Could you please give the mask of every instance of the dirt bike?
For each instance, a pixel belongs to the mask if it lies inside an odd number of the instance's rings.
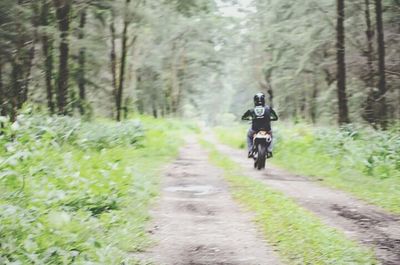
[[[267,151],[272,141],[272,137],[271,132],[269,132],[265,130],[260,130],[254,134],[253,139],[253,148],[254,168],[261,170],[265,168],[266,161],[267,157]]]

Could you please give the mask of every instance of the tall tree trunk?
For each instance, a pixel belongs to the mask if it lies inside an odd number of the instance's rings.
[[[68,64],[69,54],[69,44],[68,40],[69,32],[69,27],[70,21],[69,17],[71,6],[71,0],[53,0],[56,11],[56,17],[58,21],[58,25],[60,33],[60,40],[61,38],[59,49],[59,67],[57,85],[57,99],[58,113],[62,115],[66,115],[67,113],[68,81],[69,75],[69,68]]]
[[[85,106],[84,106],[86,98],[85,84],[86,82],[85,77],[85,73],[86,49],[83,45],[79,51],[79,56],[78,60],[79,66],[78,76],[79,98],[79,107],[81,115],[85,115]],[[79,34],[78,39],[82,41],[84,38],[84,29],[86,22],[86,9],[85,9],[81,11],[80,17],[79,30]]]
[[[378,51],[379,61],[378,65],[379,81],[378,83],[379,95],[378,101],[380,106],[378,116],[380,120],[380,124],[383,129],[387,129],[387,114],[386,97],[387,87],[386,89],[385,68],[385,50],[384,33],[383,29],[382,10],[382,4],[381,0],[375,0],[376,17],[377,35]]]
[[[365,0],[365,12],[366,30],[367,50],[364,52],[367,57],[367,71],[364,78],[366,85],[368,88],[367,94],[368,94],[366,99],[363,105],[363,112],[362,117],[371,124],[375,124],[376,120],[374,108],[376,96],[375,97],[376,92],[374,90],[375,84],[374,79],[375,73],[373,65],[374,57],[373,43],[373,39],[374,31],[371,24],[370,7],[370,0]]]
[[[41,38],[42,44],[42,49],[44,57],[45,63],[44,61],[45,67],[45,83],[46,87],[47,105],[49,110],[51,114],[54,114],[55,108],[53,98],[54,91],[53,84],[53,43],[47,32],[44,32]],[[48,19],[50,6],[47,0],[42,0],[41,21],[41,25],[45,27],[49,26]]]
[[[400,120],[400,88],[397,89],[398,95],[398,107],[397,105],[398,110],[397,108],[398,114],[397,119]]]
[[[177,68],[176,63],[177,65],[176,52],[176,43],[174,42],[172,47],[171,66],[171,89],[170,96],[171,102],[170,104],[171,108],[171,112],[173,115],[177,113],[178,107],[177,98],[179,93],[180,87],[180,85],[178,77]]]
[[[373,42],[374,31],[372,27],[370,13],[370,2],[369,0],[365,0],[365,16],[366,24],[367,30],[366,28],[367,48],[366,54],[367,58],[367,66],[368,68],[366,82],[367,80],[367,86],[370,87],[374,87],[374,76],[375,74],[373,66],[374,57]]]
[[[7,115],[6,102],[6,95],[4,86],[3,81],[3,62],[1,57],[0,60],[0,114],[1,116],[5,116]]]
[[[111,32],[111,48],[110,55],[111,67],[111,71],[113,90],[113,94],[115,101],[115,106],[117,106],[117,96],[118,92],[117,77],[117,54],[115,50],[115,38],[116,40],[115,31],[115,16],[113,11],[111,11],[110,34]]]
[[[186,51],[185,44],[181,44],[184,46],[178,50],[177,45],[178,45],[175,41],[172,46],[171,69],[171,91],[170,95],[171,107],[171,113],[176,115],[178,112],[181,105],[182,98],[183,94],[182,83],[184,79],[186,63],[185,54]]]
[[[129,23],[127,15],[127,11],[125,11],[124,22],[122,37],[121,52],[121,62],[120,69],[119,82],[116,101],[117,114],[116,118],[118,122],[119,121],[121,120],[121,106],[123,95],[124,82],[125,74],[126,59],[127,51],[127,47],[128,31]],[[126,4],[125,8],[127,9],[129,4],[131,0],[126,0]]]
[[[117,101],[117,95],[118,91],[117,82],[116,64],[117,66],[116,57],[116,47],[115,42],[116,38],[115,29],[115,18],[113,12],[112,15],[112,19],[110,24],[111,42],[111,47],[110,56],[111,66],[112,82],[113,90],[113,94],[115,101],[116,103]]]
[[[263,80],[260,81],[259,84],[263,91],[264,91],[268,94],[269,104],[272,108],[273,106],[273,99],[274,95],[273,90],[271,83],[272,70],[273,69],[269,70],[262,75]]]
[[[338,118],[338,123],[341,124],[349,123],[348,111],[346,89],[346,76],[345,53],[345,38],[344,23],[345,11],[344,0],[337,0],[337,41],[336,45],[337,53],[337,85],[338,105],[338,109],[339,113]]]
[[[367,70],[364,77],[365,83],[368,88],[367,94],[367,98],[363,104],[363,111],[362,116],[364,119],[375,127],[378,118],[375,111],[376,107],[376,100],[379,96],[377,94],[375,90],[375,73],[373,65],[374,58],[373,41],[374,31],[372,27],[370,11],[370,0],[365,0],[365,13],[366,31],[367,49],[365,52],[367,59]]]
[[[272,70],[265,74],[265,79],[267,86],[267,92],[269,99],[269,103],[272,108],[274,107],[274,103],[273,98],[274,100],[274,95],[273,91],[272,84],[271,80]]]
[[[35,1],[31,2],[32,8],[32,22],[33,30],[31,42],[31,46],[28,53],[25,64],[26,67],[23,87],[22,96],[22,103],[26,102],[28,98],[29,84],[30,82],[33,63],[35,56],[36,49],[36,45],[38,40],[38,29],[40,17],[39,4]]]
[[[22,107],[23,103],[24,91],[24,63],[26,60],[26,51],[25,49],[26,37],[21,20],[17,19],[16,24],[17,39],[15,45],[15,54],[12,63],[11,80],[11,84],[10,103],[11,101],[10,117],[11,121],[15,121],[18,110]],[[18,5],[22,5],[23,1],[21,0],[17,0]],[[22,16],[20,9],[17,14]]]
[[[184,89],[183,89],[185,85],[184,83],[186,72],[186,51],[185,44],[182,45],[184,45],[179,54],[180,59],[179,60],[178,76],[179,88],[180,88],[177,95],[177,109],[179,112],[179,108],[182,106],[182,102],[184,97]],[[222,88],[222,83],[221,86]]]
[[[312,94],[310,105],[310,114],[311,120],[313,124],[316,124],[317,120],[317,106],[318,90],[318,84],[317,80],[314,79],[313,81],[313,85]]]
[[[154,118],[158,118],[158,112],[157,108],[156,103],[155,101],[152,101],[152,113]]]
[[[302,95],[300,99],[299,106],[299,113],[302,120],[305,121],[307,118],[307,91],[304,91],[303,89]]]
[[[19,108],[21,100],[22,91],[22,80],[23,82],[22,74],[23,68],[18,61],[14,62],[16,61],[12,62],[11,79],[11,84],[10,103],[11,103],[10,110],[10,119],[13,123],[16,120],[17,112]]]

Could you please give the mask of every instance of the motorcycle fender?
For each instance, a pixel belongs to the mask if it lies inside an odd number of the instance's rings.
[[[267,142],[265,138],[256,138],[254,141],[255,145],[262,144],[268,145],[267,144]]]

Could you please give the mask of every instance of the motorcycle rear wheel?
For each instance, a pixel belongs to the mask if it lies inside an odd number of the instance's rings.
[[[260,144],[257,147],[258,154],[257,159],[255,162],[255,167],[259,170],[263,169],[265,168],[266,156],[266,147],[264,145]]]

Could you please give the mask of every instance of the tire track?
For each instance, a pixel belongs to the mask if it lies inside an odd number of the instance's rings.
[[[344,192],[319,185],[318,180],[310,179],[306,177],[289,173],[281,169],[276,168],[267,163],[266,171],[257,171],[252,168],[252,161],[246,159],[245,151],[238,150],[218,143],[213,136],[210,135],[207,140],[213,143],[220,152],[226,155],[236,162],[243,168],[245,175],[260,180],[270,187],[282,192],[293,199],[303,207],[309,210],[322,219],[325,223],[342,231],[351,238],[373,248],[379,261],[385,265],[400,265],[400,217],[386,212],[379,208],[368,204],[355,198]]]
[[[228,187],[222,177],[222,171],[211,165],[208,161],[208,155],[200,146],[195,139],[189,139],[187,144],[181,151],[179,158],[169,166],[166,171],[163,183],[163,190],[160,203],[152,212],[154,220],[152,229],[149,231],[157,244],[142,255],[141,259],[150,260],[157,264],[168,265],[172,264],[181,265],[263,265],[268,264],[273,265],[280,264],[274,251],[261,236],[252,221],[252,215],[240,209],[229,195]]]

